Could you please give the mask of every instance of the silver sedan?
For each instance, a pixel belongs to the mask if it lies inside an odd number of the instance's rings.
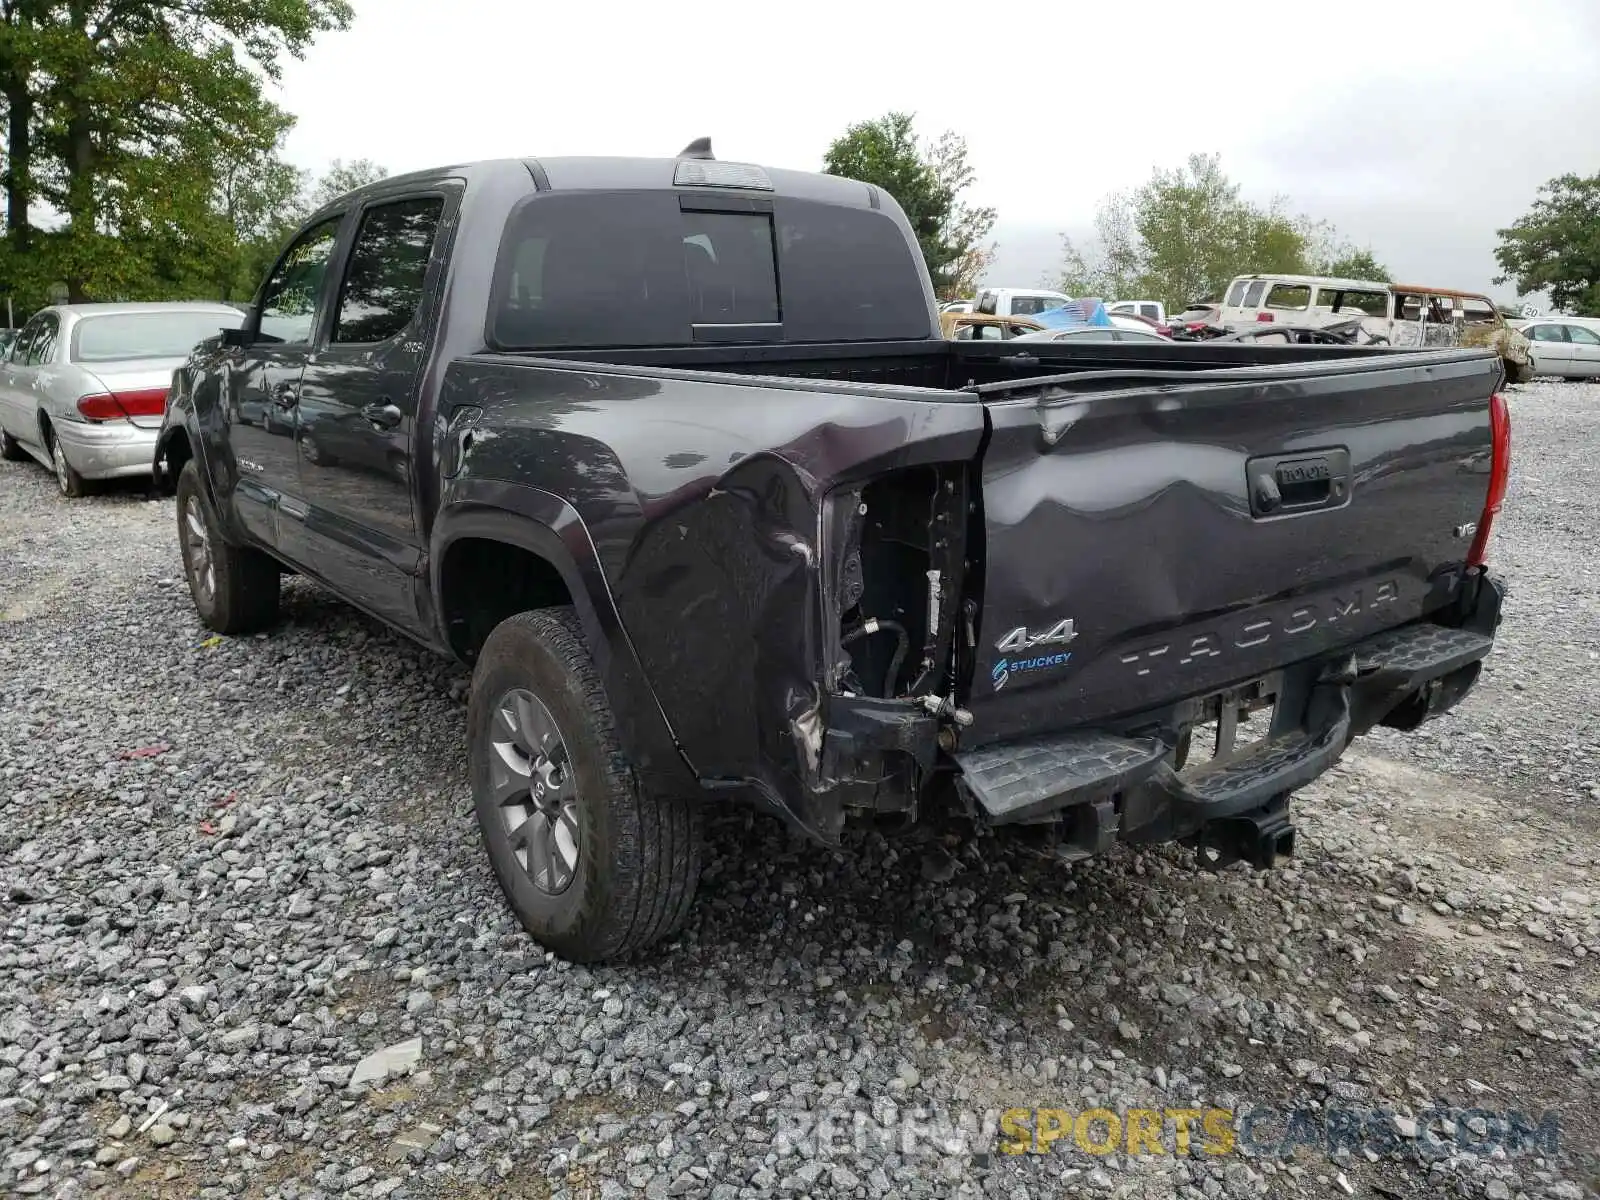
[[[0,360],[0,457],[20,462],[30,455],[55,473],[64,496],[82,496],[87,481],[149,474],[172,374],[198,342],[242,323],[243,312],[222,303],[145,303],[58,305],[41,310],[27,323]]]

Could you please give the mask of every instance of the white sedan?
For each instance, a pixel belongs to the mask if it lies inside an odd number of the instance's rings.
[[[1531,359],[1535,376],[1558,376],[1573,381],[1600,377],[1600,329],[1586,322],[1564,321],[1559,318],[1545,318],[1518,325],[1519,330],[1528,338]]]
[[[55,473],[62,494],[71,498],[84,494],[86,481],[150,474],[172,374],[199,342],[243,323],[242,311],[220,303],[146,303],[57,305],[33,315],[0,361],[0,457],[17,462],[31,456]]]

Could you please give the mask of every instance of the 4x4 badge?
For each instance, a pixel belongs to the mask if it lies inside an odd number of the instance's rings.
[[[1016,627],[996,642],[996,649],[1004,654],[1019,653],[1045,646],[1066,645],[1076,638],[1074,620],[1069,618],[1059,621],[1044,632],[1031,635],[1026,626]]]

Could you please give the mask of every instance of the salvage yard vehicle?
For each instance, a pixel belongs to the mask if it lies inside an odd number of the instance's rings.
[[[1227,288],[1219,324],[1236,334],[1263,324],[1286,324],[1302,329],[1318,327],[1353,327],[1357,344],[1410,347],[1487,346],[1501,356],[1509,382],[1525,382],[1533,376],[1527,339],[1508,323],[1496,304],[1483,295],[1434,287],[1298,275],[1253,275],[1237,277]]]
[[[1518,326],[1518,332],[1529,340],[1532,372],[1537,375],[1554,375],[1573,382],[1600,377],[1600,329],[1578,319],[1544,318]]]
[[[1003,340],[1020,336],[1044,328],[1037,321],[1021,317],[997,317],[979,314],[944,311],[939,316],[941,331],[945,337],[957,340]]]
[[[1074,298],[1058,291],[1002,287],[990,288],[981,288],[976,298],[973,311],[978,313],[996,316],[1032,316],[1071,303]]]
[[[0,362],[0,457],[19,462],[30,456],[55,473],[61,494],[72,499],[84,495],[89,481],[148,475],[173,371],[197,343],[243,320],[239,309],[222,304],[159,302],[151,303],[59,305],[41,310],[28,321]]]
[[[1379,333],[1395,346],[1462,346],[1491,348],[1502,358],[1510,382],[1528,382],[1534,375],[1529,338],[1507,322],[1498,305],[1483,295],[1419,285],[1393,284],[1390,289],[1392,299],[1385,319],[1369,319],[1362,324],[1370,333]]]
[[[699,875],[701,808],[723,800],[749,802],[832,846],[850,821],[896,828],[952,819],[1042,840],[1067,860],[1131,843],[1187,842],[1210,867],[1242,859],[1263,868],[1294,849],[1288,798],[1377,723],[1409,730],[1466,695],[1492,646],[1502,598],[1485,558],[1510,463],[1499,360],[1486,351],[1405,352],[1352,347],[982,341],[942,339],[930,279],[903,211],[879,188],[846,179],[715,160],[701,143],[674,159],[544,158],[460,165],[379,181],[331,202],[294,234],[243,326],[208,343],[178,372],[156,454],[157,479],[176,494],[180,554],[200,621],[224,635],[264,630],[278,615],[280,570],[294,569],[423,644],[473,665],[466,734],[474,805],[491,863],[512,909],[536,939],[571,960],[613,959],[671,933],[686,917]],[[338,416],[369,452],[308,464],[305,438],[235,421],[241,400],[268,402],[299,431]]]

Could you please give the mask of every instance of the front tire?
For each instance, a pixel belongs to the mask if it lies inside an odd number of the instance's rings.
[[[619,959],[667,936],[681,926],[690,908],[700,869],[700,812],[693,800],[644,792],[620,749],[610,707],[576,617],[570,607],[520,613],[504,621],[488,636],[475,668],[468,711],[468,746],[475,811],[496,878],[520,922],[537,941],[572,962]]]
[[[275,560],[255,549],[230,545],[221,535],[220,524],[205,491],[195,459],[184,463],[176,485],[179,542],[186,576],[195,608],[204,626],[218,633],[230,635],[254,633],[272,624],[278,616],[280,600],[280,577]]]

